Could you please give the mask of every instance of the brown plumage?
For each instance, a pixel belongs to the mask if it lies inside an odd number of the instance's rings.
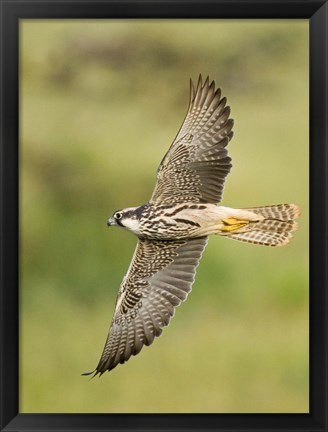
[[[128,271],[121,284],[109,332],[101,358],[93,375],[101,374],[114,368],[140,352],[144,345],[150,345],[168,324],[175,311],[175,307],[185,300],[192,287],[196,270],[210,234],[216,234],[240,241],[269,246],[281,246],[287,244],[297,226],[295,220],[299,215],[299,208],[294,203],[245,209],[235,209],[216,205],[222,198],[225,179],[232,166],[226,147],[232,137],[233,120],[229,118],[231,109],[226,105],[226,99],[208,78],[203,82],[200,75],[196,89],[191,81],[189,109],[179,132],[159,166],[156,185],[149,202],[139,207],[132,207],[117,211],[108,221],[108,225],[116,225],[129,230],[138,236],[138,243]]]
[[[221,201],[225,178],[228,174],[232,166],[226,147],[233,135],[232,129],[234,121],[229,118],[230,112],[230,107],[226,106],[226,97],[221,98],[221,89],[215,90],[214,80],[210,85],[208,76],[204,84],[200,76],[196,91],[191,80],[190,102],[186,117],[173,143],[163,159],[158,170],[157,183],[150,202],[157,205],[185,202],[195,202],[216,203]]]

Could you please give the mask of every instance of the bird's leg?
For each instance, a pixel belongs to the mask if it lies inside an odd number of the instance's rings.
[[[237,218],[229,217],[231,218],[224,219],[221,221],[225,224],[219,229],[222,231],[228,232],[237,230],[238,229],[248,224],[250,222],[246,220],[235,219]]]

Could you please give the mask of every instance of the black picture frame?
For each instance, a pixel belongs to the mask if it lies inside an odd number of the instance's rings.
[[[327,105],[328,101],[327,80],[327,62],[328,42],[327,37],[328,9],[327,0],[271,0],[267,1],[229,0],[177,0],[141,1],[137,0],[95,1],[72,0],[62,1],[1,0],[1,152],[0,156],[1,170],[1,421],[1,431],[65,431],[71,430],[96,431],[158,430],[165,431],[191,430],[250,431],[327,431],[327,297],[326,293],[327,279],[327,239],[326,230],[327,194]],[[19,414],[19,378],[18,374],[19,338],[19,201],[19,150],[18,146],[19,108],[19,20],[29,18],[75,19],[88,18],[249,18],[260,19],[297,18],[309,19],[310,25],[310,252],[310,412],[306,414]]]

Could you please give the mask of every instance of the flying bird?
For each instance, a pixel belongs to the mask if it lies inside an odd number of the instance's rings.
[[[210,233],[254,244],[270,246],[282,246],[287,244],[297,226],[295,219],[300,215],[298,206],[293,203],[241,209],[218,206],[222,198],[225,179],[232,167],[231,159],[228,155],[227,146],[233,136],[233,121],[230,117],[230,109],[219,88],[215,90],[215,83],[207,77],[204,83],[201,74],[195,87],[190,79],[190,99],[187,114],[177,135],[158,168],[156,185],[149,202],[138,207],[129,207],[117,211],[108,219],[107,226],[117,226],[130,231],[138,237],[137,245],[129,268],[120,286],[113,317],[103,352],[95,371],[86,374],[102,375],[140,352],[143,346],[152,344],[154,338],[160,336],[164,327],[168,325],[176,307],[187,298],[195,278],[195,273]]]

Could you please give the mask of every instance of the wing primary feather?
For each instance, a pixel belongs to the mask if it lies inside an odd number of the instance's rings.
[[[212,82],[208,89],[206,98],[204,104],[205,107],[208,108],[212,102],[214,97],[215,97],[214,86],[214,81],[212,81]]]
[[[190,98],[189,105],[190,107],[194,99],[195,95],[195,90],[193,82],[191,78],[190,79]]]

